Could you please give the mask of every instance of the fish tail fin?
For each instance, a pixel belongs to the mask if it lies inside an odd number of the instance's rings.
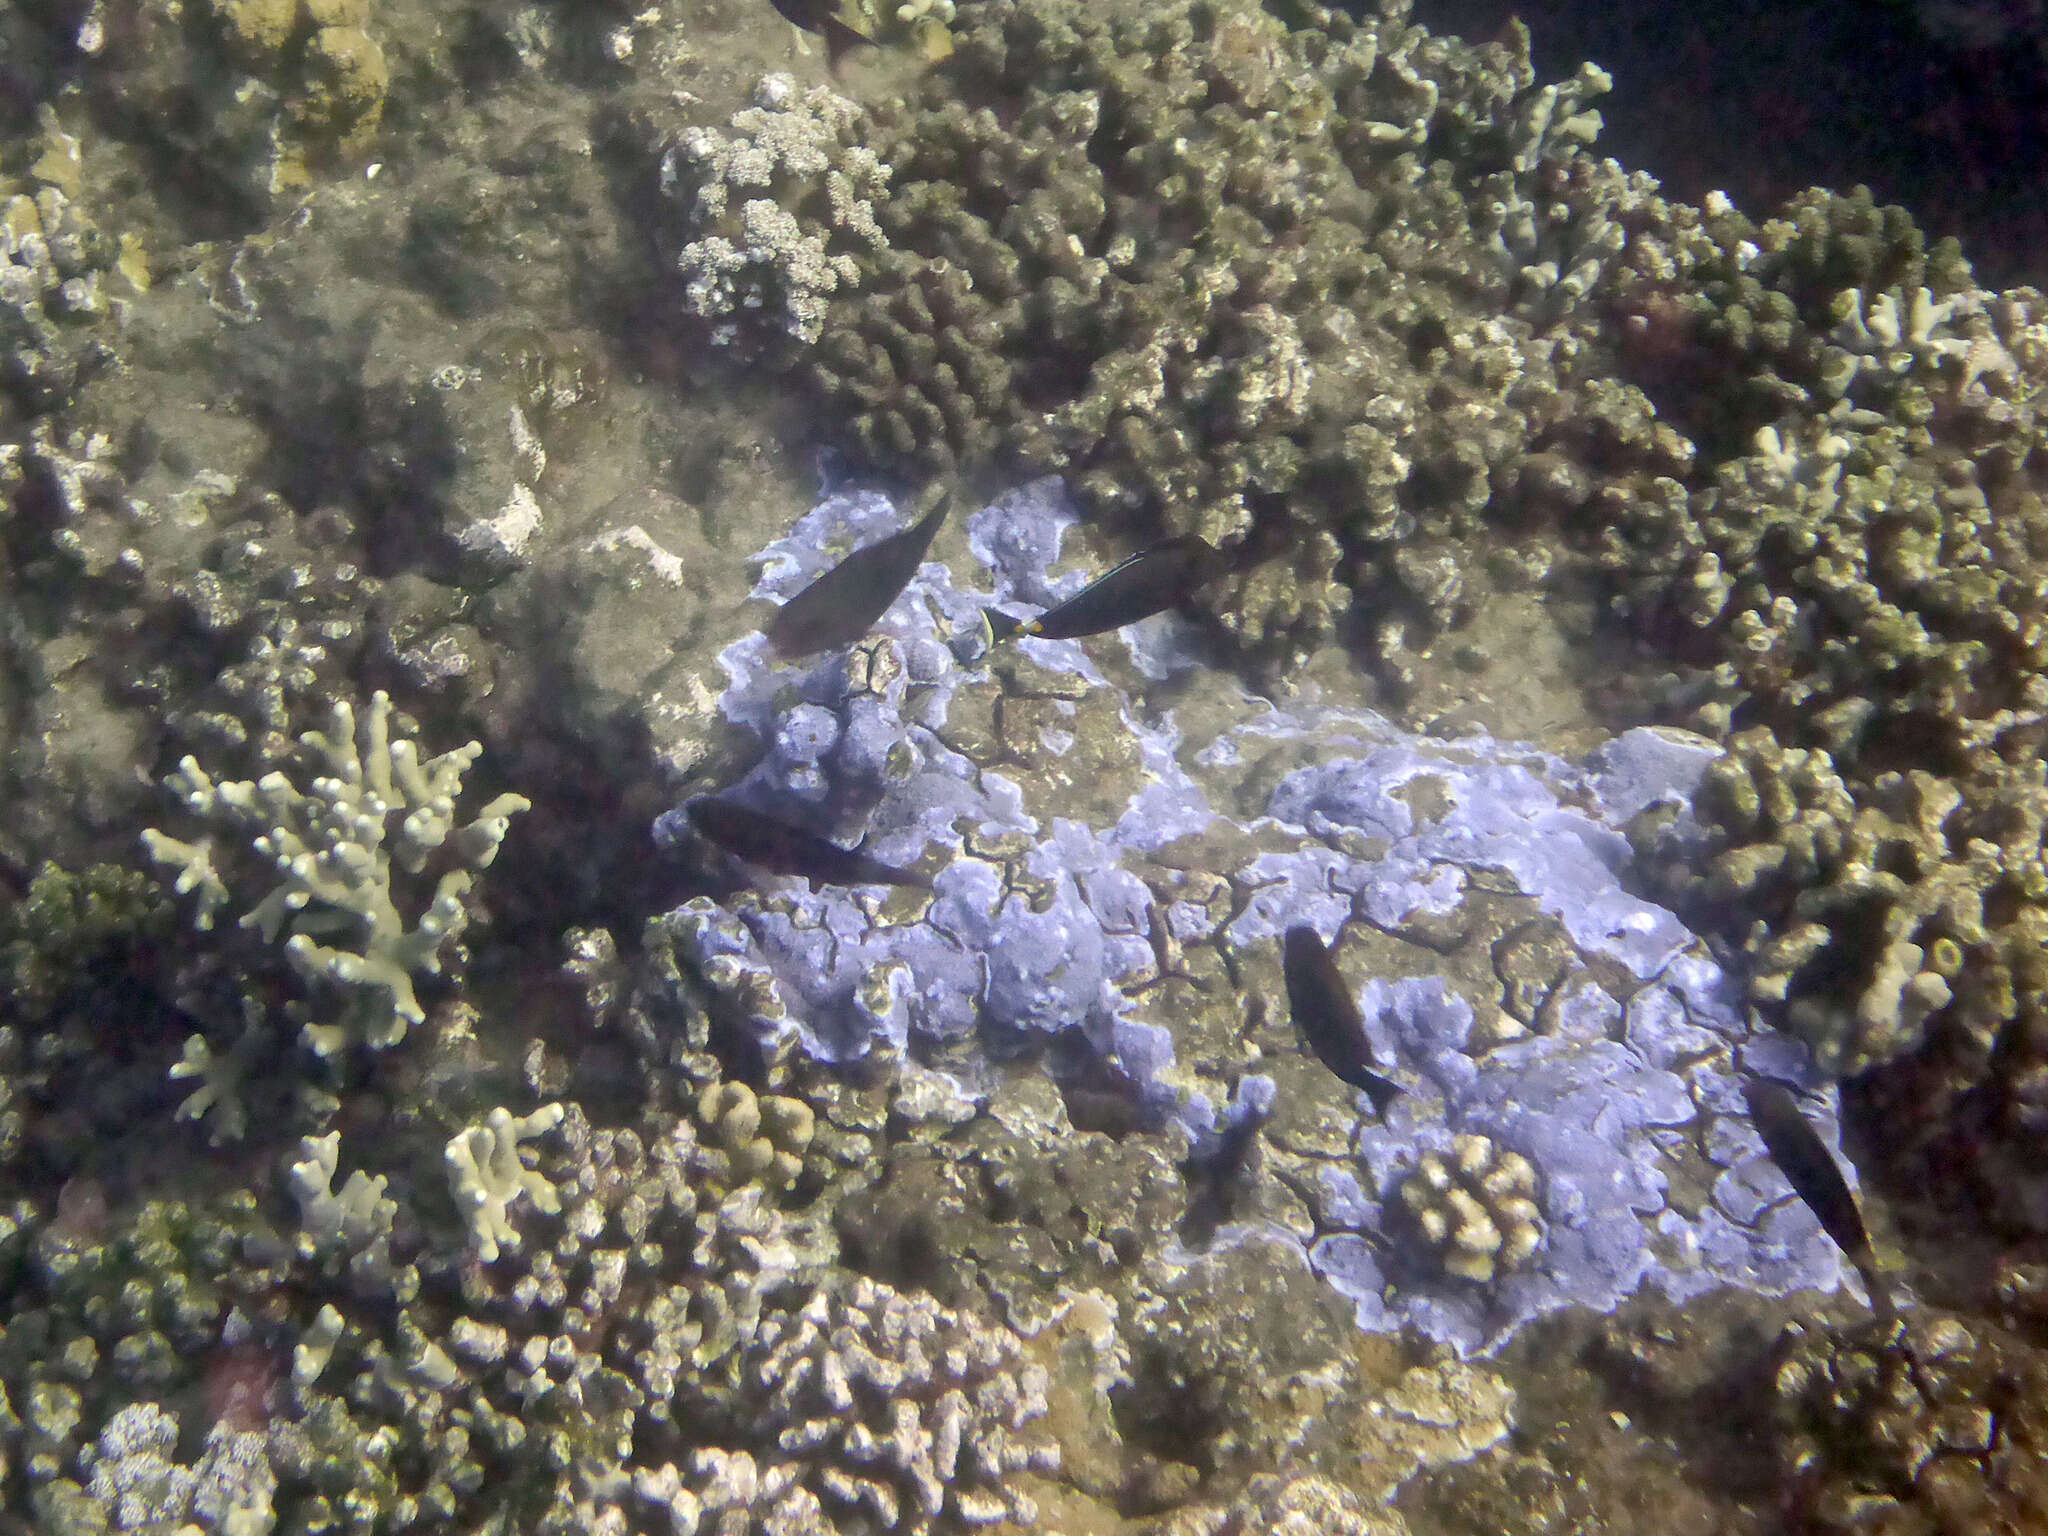
[[[1873,1252],[1862,1257],[1856,1265],[1868,1293],[1870,1307],[1873,1314],[1880,1322],[1889,1324],[1898,1320],[1898,1308],[1887,1276]]]
[[[836,76],[842,61],[850,52],[871,44],[873,40],[835,17],[826,16],[821,19],[821,30],[826,43],[829,70]]]
[[[1391,1105],[1404,1091],[1399,1084],[1379,1073],[1367,1071],[1361,1074],[1368,1080],[1363,1090],[1367,1095],[1379,1120],[1384,1123]]]
[[[869,882],[926,890],[933,889],[932,878],[916,868],[888,863],[874,856],[869,850],[872,834],[864,834],[847,853],[864,867]]]
[[[876,868],[887,876],[889,883],[904,887],[922,890],[932,890],[932,877],[914,865],[903,865],[886,863],[879,860],[871,860]],[[867,839],[863,838],[861,847],[865,849]]]
[[[988,608],[985,612],[990,632],[991,644],[1001,643],[1028,632],[1028,626],[1032,621],[1020,621],[996,608]]]

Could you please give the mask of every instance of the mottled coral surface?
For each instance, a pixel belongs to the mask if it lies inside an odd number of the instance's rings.
[[[1452,918],[1483,889],[1557,923],[1567,956],[1532,1029],[1495,1007],[1482,1025],[1457,980],[1424,974],[1357,979],[1374,1053],[1406,1089],[1382,1123],[1353,1103],[1351,1131],[1298,1164],[1315,1193],[1297,1234],[1367,1328],[1418,1327],[1465,1350],[1494,1346],[1528,1318],[1571,1302],[1607,1308],[1648,1280],[1681,1298],[1720,1283],[1775,1292],[1836,1283],[1837,1254],[1761,1154],[1734,1086],[1738,1068],[1814,1081],[1797,1045],[1774,1034],[1753,1038],[1731,985],[1674,915],[1626,889],[1623,823],[1651,803],[1682,800],[1717,753],[1682,733],[1630,732],[1578,765],[1511,743],[1422,741],[1363,711],[1273,706],[1242,695],[1237,720],[1205,740],[1120,692],[1082,642],[1023,642],[1032,666],[1108,706],[1131,748],[1119,767],[1071,794],[1077,736],[1058,733],[1035,764],[988,744],[971,756],[949,741],[991,690],[998,714],[1030,700],[980,634],[983,605],[1055,598],[1079,577],[1048,578],[1072,513],[1053,482],[1016,492],[966,519],[987,592],[930,561],[862,647],[795,670],[775,667],[758,635],[729,647],[723,710],[768,749],[731,794],[831,837],[863,835],[878,856],[935,870],[930,896],[759,877],[725,898],[698,897],[673,917],[712,986],[776,1054],[794,1047],[833,1062],[920,1060],[955,1074],[970,1094],[986,1092],[1014,1058],[1040,1058],[1072,1081],[1107,1072],[1143,1113],[1211,1133],[1222,1086],[1217,1064],[1185,1059],[1216,1038],[1209,1019],[1244,1007],[1230,986],[1183,994],[1161,989],[1161,945],[1206,948],[1248,963],[1301,921],[1337,940]],[[1486,1136],[1531,1165],[1544,1237],[1527,1261],[1481,1281],[1454,1273],[1388,1213],[1388,1200],[1423,1158],[1474,1134]],[[826,501],[767,553],[761,591],[779,597],[902,519],[877,495],[847,492]],[[1169,617],[1102,643],[1164,673],[1186,664],[1185,643]],[[1251,760],[1297,755],[1249,818],[1219,814]],[[1209,871],[1232,894],[1219,912],[1175,891],[1190,868]]]

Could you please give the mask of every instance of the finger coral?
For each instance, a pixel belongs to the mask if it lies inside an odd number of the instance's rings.
[[[394,733],[392,701],[380,691],[360,724],[347,701],[335,701],[329,730],[307,732],[299,739],[317,768],[303,788],[279,770],[257,781],[216,781],[189,755],[165,781],[194,816],[228,824],[250,837],[250,847],[278,879],[239,921],[273,943],[283,938],[285,955],[306,981],[339,986],[346,1000],[338,1022],[306,1024],[306,1042],[323,1055],[357,1044],[389,1048],[426,1017],[412,986],[414,972],[439,973],[443,951],[469,922],[462,900],[478,874],[494,860],[513,816],[529,804],[518,794],[499,795],[460,824],[454,812],[463,777],[483,748],[476,742],[423,761],[409,736]],[[152,860],[174,872],[177,891],[194,896],[194,926],[205,931],[232,897],[207,841],[187,842],[152,829],[142,838]],[[400,906],[436,861],[444,866],[413,917]]]

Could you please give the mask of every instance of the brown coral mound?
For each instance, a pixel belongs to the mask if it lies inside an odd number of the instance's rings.
[[[1062,472],[1093,514],[1140,542],[1191,532],[1248,556],[1211,608],[1250,653],[1281,661],[1324,638],[1355,597],[1369,606],[1380,659],[1457,621],[1474,596],[1457,552],[1496,491],[1512,491],[1533,435],[1567,411],[1557,396],[1581,349],[1543,331],[1579,305],[1619,235],[1581,183],[1597,118],[1582,105],[1606,86],[1596,70],[1562,86],[1535,88],[1524,36],[1476,52],[1429,37],[1395,4],[1364,23],[1314,5],[1286,7],[1294,27],[1262,6],[1184,2],[979,7],[963,12],[954,53],[907,106],[879,111],[870,139],[892,176],[875,209],[889,248],[862,256],[859,288],[834,302],[810,368],[868,458],[888,467],[939,470],[999,460],[1013,470]]]
[[[1852,1330],[1788,1330],[1776,1383],[1789,1484],[1789,1527],[1798,1533],[1875,1532],[1890,1536],[2015,1536],[2048,1529],[2048,1355],[1980,1328],[1975,1334],[1950,1318],[1866,1325]]]
[[[1996,1190],[2008,1152],[2039,1125],[2048,1020],[2048,873],[2042,847],[2048,804],[2041,759],[2048,714],[2048,521],[2039,399],[2048,383],[2048,304],[2031,290],[1979,291],[1952,243],[1929,248],[1907,215],[1858,194],[1808,193],[1760,224],[1711,199],[1705,211],[1663,206],[1611,269],[1625,372],[1651,394],[1660,415],[1696,435],[1696,463],[1619,473],[1593,497],[1582,527],[1608,577],[1615,614],[1682,669],[1665,696],[1672,715],[1729,745],[1685,827],[1658,816],[1637,827],[1639,853],[1666,895],[1747,957],[1753,998],[1841,1074],[1871,1073],[1868,1092],[1910,1143],[1938,1140]],[[2039,1193],[1994,1202],[2032,1224]]]

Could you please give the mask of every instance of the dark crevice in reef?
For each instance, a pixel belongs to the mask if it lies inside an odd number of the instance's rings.
[[[1417,0],[1416,19],[1433,31],[1484,43],[1518,18],[1530,28],[1540,77],[1561,80],[1589,58],[1613,74],[1616,90],[1599,104],[1605,125],[1597,152],[1660,177],[1668,193],[1696,204],[1709,190],[1723,190],[1755,218],[1809,186],[1870,185],[1880,202],[1904,203],[1933,236],[1959,237],[1985,285],[2048,284],[2048,182],[2038,172],[2048,154],[2048,30],[2032,43],[2018,31],[1975,48],[1943,47],[1915,22],[1912,5],[1874,0],[1710,0],[1682,7],[1635,7],[1560,0]]]

